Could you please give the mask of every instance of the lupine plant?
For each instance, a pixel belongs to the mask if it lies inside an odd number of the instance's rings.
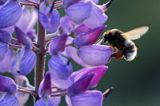
[[[98,0],[0,0],[0,73],[11,73],[12,77],[0,75],[0,106],[24,106],[31,94],[33,98],[35,106],[59,106],[63,96],[65,99],[67,106],[103,106],[103,101],[113,88],[107,89],[104,93],[96,89],[96,87],[109,68],[107,65],[109,62],[113,53],[112,47],[96,43],[98,42],[107,26],[105,24],[109,17],[105,13],[107,12],[112,0],[100,5]],[[26,76],[32,72],[34,70],[34,86],[32,86]],[[73,62],[81,66],[81,69],[75,71],[72,65]]]

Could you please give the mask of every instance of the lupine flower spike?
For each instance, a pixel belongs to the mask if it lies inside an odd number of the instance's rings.
[[[0,73],[2,73],[0,76],[0,106],[23,106],[27,103],[30,95],[34,101],[33,106],[60,106],[62,97],[65,97],[66,106],[103,106],[103,101],[109,96],[113,88],[109,88],[104,93],[97,88],[102,79],[107,73],[109,69],[108,65],[116,53],[116,57],[120,52],[125,58],[132,54],[122,54],[127,52],[128,43],[135,47],[135,44],[129,41],[133,39],[126,40],[125,49],[119,48],[118,44],[112,44],[110,37],[113,34],[109,32],[104,32],[107,28],[107,24],[105,24],[109,18],[106,13],[111,5],[113,0],[110,0],[103,4],[99,4],[99,0],[0,0]],[[134,40],[138,38],[146,32],[148,27],[143,27],[139,29],[141,33]],[[33,75],[34,77],[34,86],[30,84],[33,84],[27,75]],[[119,34],[123,34],[126,36],[130,32],[126,33],[121,32]],[[80,68],[75,68],[75,64]],[[136,49],[132,47],[132,51]],[[34,69],[34,75],[33,74]]]

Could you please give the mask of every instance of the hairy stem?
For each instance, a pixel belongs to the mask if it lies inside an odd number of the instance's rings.
[[[38,22],[37,29],[38,34],[38,38],[37,45],[40,51],[37,53],[37,60],[35,72],[35,81],[34,79],[35,83],[35,89],[37,93],[41,80],[42,81],[44,75],[45,69],[45,51],[46,53],[45,48],[45,30],[41,24],[42,23]]]

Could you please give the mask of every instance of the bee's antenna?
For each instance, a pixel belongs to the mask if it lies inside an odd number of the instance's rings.
[[[111,4],[112,4],[113,0],[109,0],[107,3],[103,4],[104,11],[107,11]]]
[[[109,94],[113,91],[114,87],[112,87],[108,88],[103,94],[104,99],[105,98],[108,97]]]
[[[109,0],[106,4],[106,8],[109,8],[113,1],[114,0]]]

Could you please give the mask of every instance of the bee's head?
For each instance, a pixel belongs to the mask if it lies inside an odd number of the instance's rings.
[[[109,31],[106,31],[104,35],[104,42],[105,42],[109,41],[110,37],[114,36],[113,35],[113,33],[110,29]]]
[[[104,35],[104,39],[103,37],[104,41],[105,42],[110,42],[112,40],[117,38],[117,35],[121,35],[123,32],[117,29],[113,29],[106,31]]]

